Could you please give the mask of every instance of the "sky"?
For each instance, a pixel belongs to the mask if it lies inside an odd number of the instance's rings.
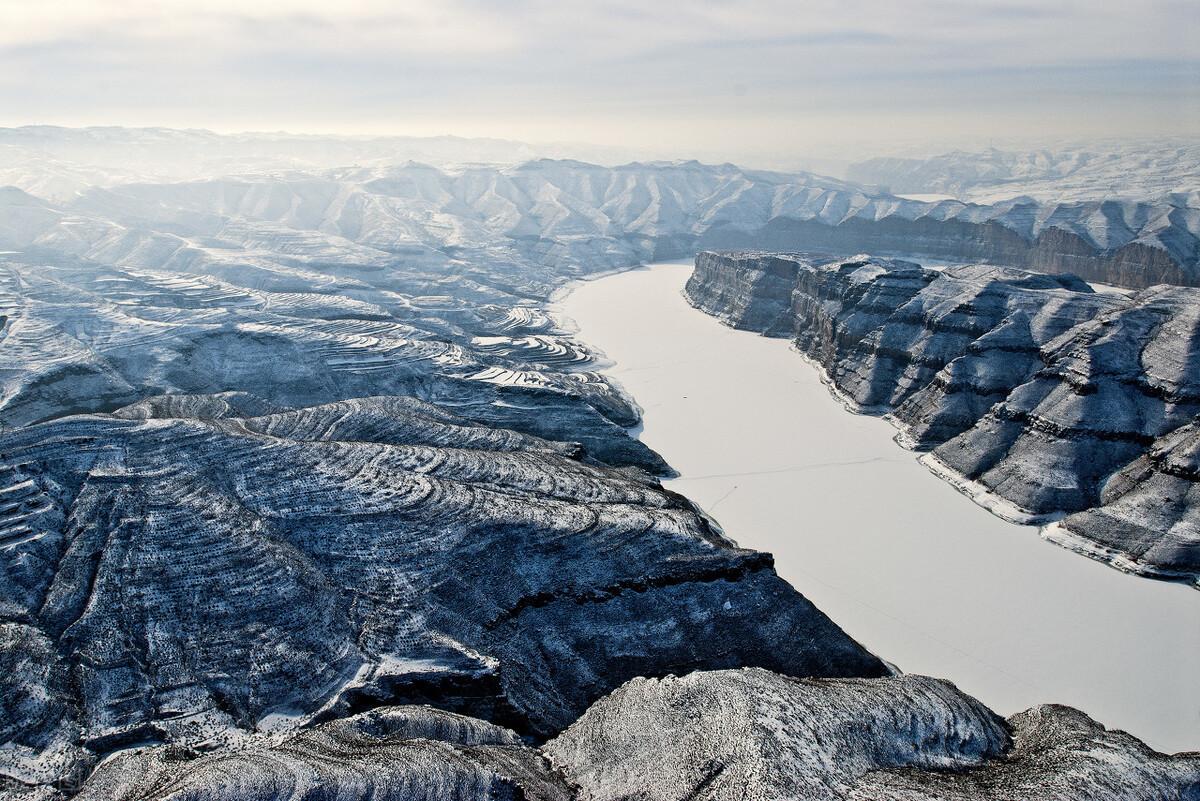
[[[836,157],[912,147],[977,146],[1004,142],[1200,134],[1200,5],[1194,0],[1152,0],[1037,3],[999,0],[742,0],[581,3],[573,0],[236,1],[104,0],[0,0],[0,125],[44,124],[197,127],[221,132],[275,130],[318,133],[491,136],[537,142],[587,142],[684,157],[775,163],[799,152]]]

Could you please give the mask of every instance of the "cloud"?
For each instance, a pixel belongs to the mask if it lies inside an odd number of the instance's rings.
[[[1189,4],[1176,2],[985,2],[850,0],[720,0],[592,3],[575,0],[419,0],[344,2],[330,0],[166,2],[145,0],[44,0],[0,6],[0,123],[154,123],[233,129],[250,127],[353,131],[456,131],[550,138],[624,139],[613,144],[663,143],[673,134],[681,146],[721,146],[719,131],[737,130],[735,151],[749,138],[774,143],[779,135],[752,126],[791,126],[799,139],[851,119],[886,128],[925,113],[930,134],[978,127],[984,116],[1007,135],[1035,132],[1038,108],[1087,134],[1106,118],[1114,125],[1187,130],[1200,113],[1199,64],[1193,48],[1200,26]]]

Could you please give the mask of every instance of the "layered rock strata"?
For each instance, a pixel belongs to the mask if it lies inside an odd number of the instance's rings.
[[[429,403],[395,398],[363,399],[268,414],[250,397],[148,399],[113,416],[79,415],[24,427],[1,436],[4,559],[0,598],[5,623],[3,697],[30,700],[4,708],[0,728],[11,747],[0,752],[0,772],[29,785],[49,784],[80,772],[107,753],[149,741],[209,750],[233,744],[256,731],[306,725],[377,706],[425,701],[503,723],[536,738],[562,730],[600,696],[631,677],[752,663],[793,675],[879,676],[888,670],[773,573],[770,556],[733,547],[693,506],[636,469],[617,470],[579,460],[577,446],[476,424]]]
[[[540,748],[532,747],[511,731],[490,723],[425,706],[382,707],[288,734],[254,734],[221,753],[205,753],[177,746],[144,746],[117,754],[97,768],[75,797],[84,801],[163,801],[182,797],[202,801],[298,801],[311,798],[590,801],[613,799],[804,799],[1005,801],[1016,798],[1112,801],[1188,801],[1200,787],[1200,754],[1158,755],[1124,733],[1107,730],[1076,710],[1044,705],[1003,720],[946,682],[919,676],[872,679],[794,679],[756,668],[632,680],[593,705],[576,723]]]
[[[677,678],[635,679],[598,703],[544,750],[590,801],[636,798],[652,801],[685,798],[735,801],[739,799],[938,799],[1032,799],[1118,801],[1192,798],[1200,789],[1200,753],[1172,757],[1156,754],[1125,733],[1109,731],[1074,709],[1042,706],[1003,720],[946,682],[918,676],[871,680],[799,680],[753,669],[699,673]]]
[[[1155,441],[1145,453],[1113,475],[1104,483],[1099,506],[1069,516],[1045,528],[1045,536],[1066,546],[1130,569],[1149,573],[1153,568],[1167,578],[1188,578],[1192,573],[1191,566],[1200,563],[1200,472],[1200,429],[1194,421]]]
[[[361,801],[571,801],[576,795],[538,752],[524,744],[514,732],[485,722],[423,706],[383,707],[281,737],[253,735],[240,747],[225,753],[203,754],[180,747],[147,748],[118,754],[95,771],[76,798],[82,801],[147,801],[170,798],[186,798],[201,801],[291,801],[317,797]]]
[[[700,254],[685,293],[692,304],[735,327],[792,338],[800,351],[819,366],[832,390],[854,411],[887,415],[898,426],[900,443],[927,452],[926,463],[1003,516],[1023,522],[1049,522],[1073,514],[1050,532],[1056,540],[1123,568],[1148,575],[1195,580],[1200,573],[1200,534],[1192,519],[1189,425],[1200,409],[1200,291],[1177,287],[1154,287],[1130,295],[1097,292],[1073,275],[1052,276],[990,266],[961,266],[932,271],[910,262],[864,257],[834,261],[806,255],[712,252]]]

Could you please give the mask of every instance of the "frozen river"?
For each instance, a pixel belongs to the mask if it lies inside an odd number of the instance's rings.
[[[858,640],[907,672],[947,677],[1006,716],[1044,701],[1075,705],[1110,727],[1124,728],[1162,751],[1200,750],[1200,593],[1186,587],[1130,576],[1041,540],[1035,529],[999,520],[929,472],[890,440],[896,431],[884,420],[850,414],[831,397],[814,370],[784,342],[733,330],[687,305],[681,294],[691,264],[665,264],[580,283],[557,304],[558,313],[578,325],[580,339],[604,353],[613,364],[604,371],[619,381],[644,409],[643,441],[663,455],[681,476],[664,484],[690,497],[713,516],[739,545],[774,553],[778,572]]]

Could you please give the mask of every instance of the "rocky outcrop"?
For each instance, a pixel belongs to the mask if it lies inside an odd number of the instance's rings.
[[[1037,799],[1041,801],[1075,801],[1083,798],[1096,801],[1191,801],[1200,791],[1200,754],[1190,753],[1169,756],[1157,753],[1120,730],[1109,730],[1078,710],[1056,705],[1045,705],[1014,715],[1007,720],[1014,744],[1001,758],[959,773],[889,769],[866,775],[848,796],[856,801],[886,798],[898,801],[1006,801],[1010,799]]]
[[[1076,512],[1101,503],[1101,488],[1108,477],[1143,454],[1160,438],[1192,420],[1200,410],[1200,291],[1159,286],[1140,293],[1047,343],[1041,350],[1042,368],[993,407],[974,427],[934,450],[936,460],[1040,520],[1059,512]]]
[[[571,797],[578,789],[532,747],[576,721],[591,704],[630,678],[755,665],[788,676],[880,678],[893,673],[773,573],[771,556],[738,548],[692,504],[658,484],[668,465],[625,430],[640,419],[635,403],[594,370],[588,349],[556,327],[544,303],[567,279],[690,248],[707,231],[758,231],[782,218],[834,227],[921,218],[939,236],[941,220],[965,218],[1020,240],[1084,226],[1088,248],[1146,247],[1186,263],[1190,220],[1151,205],[1125,209],[1135,224],[1092,226],[1089,209],[993,209],[916,204],[807,178],[684,164],[615,167],[546,161],[510,168],[439,170],[415,164],[94,188],[57,208],[19,191],[0,192],[0,248],[0,300],[0,798],[83,798]],[[988,711],[939,683],[906,679],[913,690],[901,708],[924,739],[902,760],[864,758],[871,766],[975,764],[1004,746],[1002,726]],[[869,731],[891,726],[886,683],[838,684],[849,728],[835,729],[876,757],[884,743]],[[773,274],[727,292],[749,300],[740,314],[774,334],[793,317],[793,301],[778,296],[800,273],[786,258]],[[914,266],[897,266],[892,300],[914,301],[933,282]],[[997,283],[1047,295],[1071,292],[1070,281],[1001,274]],[[916,398],[937,357],[933,342],[923,348],[904,398]],[[806,764],[842,783],[848,776],[818,747]],[[983,317],[1025,313],[987,295]],[[948,416],[920,436],[932,442],[957,424]],[[869,376],[859,376],[864,399],[883,391]],[[1049,336],[1055,315],[1028,324]],[[890,344],[872,346],[882,370]]]
[[[1000,755],[1007,745],[1007,733],[1001,721],[979,703],[960,694],[948,683],[912,676],[872,681],[794,681],[760,669],[698,673],[677,678],[635,679],[593,706],[580,720],[546,746],[546,752],[588,799],[769,798],[841,798],[859,777],[879,768],[963,769]]]
[[[1160,755],[1122,732],[1109,731],[1076,710],[1055,706],[1038,707],[1003,720],[947,682],[918,676],[871,679],[794,679],[755,668],[632,680],[597,702],[571,727],[539,749],[527,745],[510,729],[423,705],[382,707],[287,734],[252,733],[230,748],[212,754],[177,746],[140,747],[112,756],[95,770],[75,797],[83,801],[188,798],[210,801],[295,801],[316,796],[352,799],[540,799],[558,801],[621,799],[869,799],[1000,801],[1017,798],[1112,801],[1188,801],[1200,787],[1200,754]]]
[[[1191,798],[1200,788],[1200,755],[1163,756],[1121,732],[1109,732],[1079,712],[1061,707],[1039,707],[1004,721],[948,683],[915,675],[875,680],[795,680],[754,669],[701,673],[655,680],[635,679],[593,706],[582,718],[544,748],[557,767],[592,801],[611,799],[835,799],[1092,799],[1112,801]]]
[[[1050,539],[1126,570],[1169,578],[1187,578],[1194,575],[1200,560],[1200,494],[1196,488],[1200,477],[1200,425],[1192,422],[1159,439],[1142,455],[1109,478],[1102,487],[1099,506],[1072,515],[1046,528],[1045,535]]]
[[[9,621],[5,658],[16,660],[0,678],[5,698],[42,699],[5,708],[0,727],[20,749],[0,751],[0,772],[33,785],[83,770],[96,758],[130,745],[154,742],[202,748],[233,744],[256,730],[295,727],[381,705],[426,702],[507,724],[538,738],[561,731],[598,697],[631,677],[754,663],[793,675],[883,675],[887,669],[774,574],[769,556],[734,548],[693,506],[636,470],[616,470],[580,461],[571,446],[473,423],[428,403],[397,398],[363,399],[251,417],[150,417],[155,412],[211,411],[227,398],[144,402],[116,416],[81,415],[24,427],[0,437],[4,487],[2,608]]]
[[[1070,271],[1088,280],[1138,289],[1160,283],[1197,286],[1195,235],[1181,233],[1200,222],[1199,211],[1170,198],[1161,205],[1098,201],[1044,207],[1025,198],[984,207],[950,201],[922,204],[922,209],[904,207],[916,201],[884,202],[863,197],[834,203],[844,214],[831,219],[826,208],[819,212],[800,210],[771,218],[760,228],[713,226],[697,240],[696,250],[766,249],[776,251],[806,251],[848,255],[861,252],[896,253],[957,262],[978,261],[1052,273]],[[1126,239],[1116,232],[1133,230],[1120,220],[1146,231],[1146,238]],[[1144,227],[1134,220],[1158,220]]]
[[[508,726],[535,740],[559,732],[600,696],[632,676],[754,664],[797,675],[882,675],[888,670],[773,573],[770,556],[738,549],[686,500],[663,490],[651,474],[669,470],[660,457],[624,431],[640,419],[636,405],[591,367],[589,350],[556,328],[544,309],[544,290],[569,276],[567,268],[550,280],[530,262],[418,252],[407,257],[284,225],[229,220],[167,206],[170,230],[81,225],[60,230],[107,263],[69,257],[51,248],[0,257],[0,622],[3,626],[0,776],[34,796],[74,785],[106,756],[147,744],[218,753],[269,731],[286,733],[380,707],[423,702]],[[181,243],[180,230],[207,230],[207,244]]]
[[[1096,292],[1072,275],[1051,276],[985,265],[930,270],[909,262],[864,257],[833,261],[803,254],[701,253],[686,291],[690,302],[733,326],[793,338],[798,349],[817,364],[834,392],[854,411],[887,415],[898,426],[900,443],[929,452],[926,463],[998,513],[1021,522],[1048,522],[1070,513],[1092,510],[1048,531],[1052,538],[1129,570],[1164,577],[1196,577],[1200,572],[1187,495],[1172,495],[1164,510],[1142,514],[1150,497],[1161,497],[1167,486],[1140,502],[1136,499],[1171,465],[1171,493],[1191,487],[1177,482],[1188,472],[1163,455],[1182,447],[1168,437],[1200,412],[1200,292],[1183,287],[1156,287],[1131,295]]]
[[[254,272],[237,275],[238,284],[209,276],[110,267],[74,261],[49,264],[0,256],[0,313],[4,317],[0,367],[0,424],[11,427],[78,412],[110,412],[153,396],[170,394],[179,405],[181,396],[203,395],[218,404],[252,395],[257,406],[249,413],[386,394],[452,405],[458,415],[486,425],[522,430],[533,436],[579,442],[592,456],[607,463],[636,465],[657,473],[667,469],[661,458],[622,431],[639,420],[635,405],[611,384],[586,369],[586,351],[557,333],[538,333],[547,323],[524,305],[475,309],[463,299],[408,298],[391,287],[396,278],[367,272],[346,283],[312,271],[288,269],[291,284],[285,292],[260,288]],[[537,350],[480,343],[484,332],[537,336],[542,344]],[[479,285],[477,292],[497,301],[518,302],[501,289]],[[556,356],[557,348],[576,353],[569,361]],[[187,414],[206,417],[210,412],[192,407]]]

